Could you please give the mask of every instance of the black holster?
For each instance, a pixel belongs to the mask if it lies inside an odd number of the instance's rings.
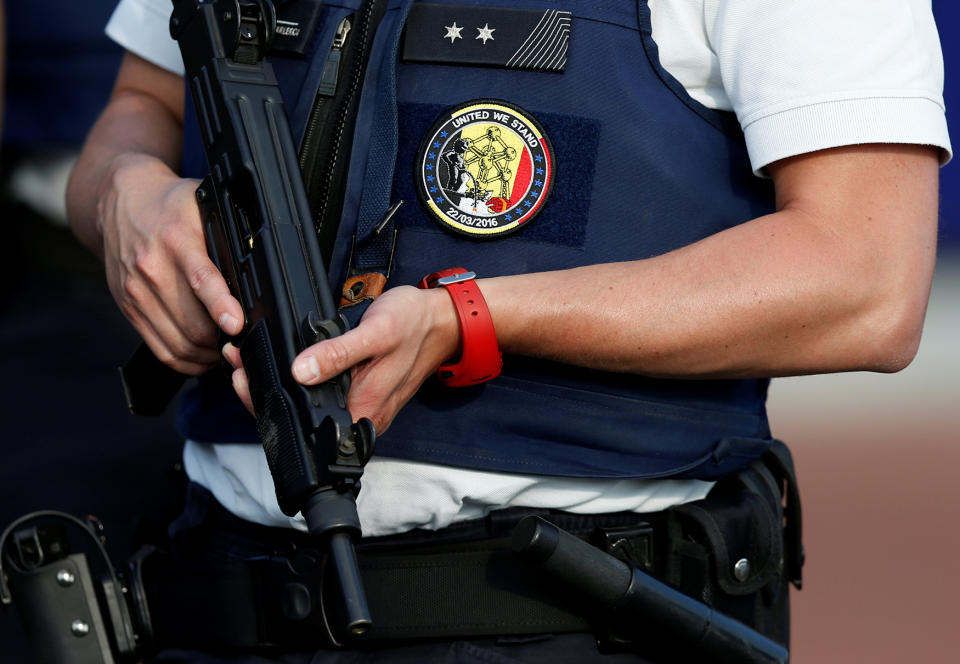
[[[705,499],[673,507],[668,511],[669,547],[663,580],[687,595],[751,627],[782,644],[789,645],[789,585],[791,581],[799,588],[803,555],[800,540],[800,511],[795,477],[786,447],[767,455],[736,475],[722,479]]]

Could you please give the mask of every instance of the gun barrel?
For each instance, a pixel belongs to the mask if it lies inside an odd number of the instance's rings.
[[[353,544],[353,537],[360,534],[360,525],[355,502],[351,495],[329,490],[317,491],[307,499],[303,512],[310,535],[327,539],[330,563],[340,587],[347,632],[352,636],[364,635],[373,625]]]
[[[350,536],[342,531],[330,536],[329,547],[331,562],[334,566],[341,590],[346,619],[346,627],[350,634],[358,636],[366,633],[372,625],[372,620],[364,590],[357,560]]]
[[[700,661],[710,661],[725,664],[787,664],[790,655],[784,647],[745,625],[681,593],[641,571],[594,547],[539,517],[527,517],[518,524],[513,535],[514,550],[541,564],[545,570],[568,583],[585,595],[637,623],[643,623],[645,633],[667,634],[678,649],[690,648]]]

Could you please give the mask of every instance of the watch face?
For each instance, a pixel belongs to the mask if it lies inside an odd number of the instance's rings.
[[[517,231],[537,216],[549,198],[553,182],[554,156],[550,142],[539,123],[526,111],[505,101],[484,99],[467,102],[444,112],[425,135],[417,155],[417,188],[427,210],[445,229],[476,238],[496,238]]]

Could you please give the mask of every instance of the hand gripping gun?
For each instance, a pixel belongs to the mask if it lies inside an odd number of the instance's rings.
[[[375,434],[371,421],[363,419],[354,424],[346,406],[349,375],[307,388],[294,381],[290,368],[295,357],[311,344],[343,334],[348,324],[339,316],[330,290],[280,90],[272,67],[264,58],[276,29],[276,12],[270,0],[175,0],[169,30],[179,44],[186,72],[185,76],[197,114],[210,173],[196,192],[210,255],[244,309],[245,327],[236,340],[249,380],[257,424],[282,511],[290,517],[302,511],[310,533],[329,541],[329,559],[341,586],[348,632],[359,636],[372,625],[352,543],[361,534],[355,500],[363,467],[372,452]]]
[[[248,377],[257,425],[282,512],[291,517],[302,511],[310,533],[328,544],[326,567],[339,580],[346,633],[362,635],[373,626],[352,542],[362,534],[355,502],[363,469],[372,452],[376,431],[367,418],[354,423],[345,403],[350,377],[345,373],[320,385],[305,387],[295,381],[290,370],[295,357],[308,346],[344,333],[348,323],[337,315],[281,94],[272,66],[265,59],[278,23],[271,0],[174,0],[169,32],[179,43],[210,172],[195,192],[209,253],[244,310],[245,326],[236,338]],[[66,513],[45,511],[22,516],[0,533],[0,608],[17,601],[31,644],[40,661],[103,664],[134,661],[152,646],[153,633],[142,575],[146,551],[134,557],[126,574],[116,571],[94,527]],[[186,377],[164,366],[143,343],[121,371],[129,409],[135,414],[156,415],[163,411]],[[97,580],[84,552],[73,553],[62,524],[78,527],[88,536],[106,574]]]

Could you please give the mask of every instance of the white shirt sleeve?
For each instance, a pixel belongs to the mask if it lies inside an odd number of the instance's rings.
[[[150,62],[178,75],[183,75],[184,71],[181,55],[176,41],[170,36],[168,24],[172,10],[172,3],[168,0],[120,0],[105,29],[107,36],[129,51]]]
[[[941,163],[950,160],[951,148],[946,126],[943,98],[943,60],[929,0],[703,0],[703,25],[724,91],[742,126],[755,173],[775,160],[820,149],[866,143],[906,143],[941,147]]]
[[[930,0],[654,0],[650,0],[654,39],[658,44],[662,64],[696,100],[711,108],[734,111],[741,124],[754,171],[759,174],[766,165],[779,159],[826,148],[867,143],[906,143],[939,146],[943,164],[953,156],[942,103],[943,62]],[[107,35],[131,52],[174,73],[183,74],[181,55],[167,28],[171,6],[167,0],[120,0],[107,26]]]

